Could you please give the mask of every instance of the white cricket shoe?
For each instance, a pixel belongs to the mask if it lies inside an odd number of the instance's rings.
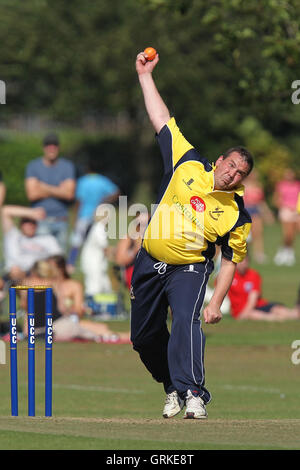
[[[203,419],[207,418],[207,413],[204,401],[198,396],[194,396],[190,390],[187,391],[186,400],[186,410],[184,416],[185,419]]]
[[[285,264],[288,266],[293,266],[295,263],[296,262],[294,250],[292,249],[287,249],[286,251],[286,255]]]
[[[163,417],[166,418],[170,418],[176,415],[181,411],[184,406],[184,400],[181,399],[178,394],[176,390],[166,395],[165,405],[163,411]]]
[[[274,258],[274,263],[279,266],[285,264],[286,255],[285,252],[284,248],[279,248]]]
[[[275,264],[279,266],[282,265],[293,266],[296,262],[294,250],[292,248],[284,247],[278,250],[276,255],[274,259]]]

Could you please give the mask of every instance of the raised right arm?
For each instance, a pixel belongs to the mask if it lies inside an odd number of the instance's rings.
[[[14,218],[20,218],[25,217],[30,218],[37,221],[45,218],[45,213],[44,209],[40,208],[33,208],[21,206],[13,205],[4,205],[2,208],[1,214],[2,228],[4,232],[8,232],[14,225]]]
[[[136,69],[143,94],[147,113],[152,124],[156,132],[159,133],[162,128],[170,119],[170,114],[168,109],[158,91],[152,76],[152,73],[159,60],[158,53],[152,61],[146,61],[146,55],[142,52],[137,55],[136,64]]]

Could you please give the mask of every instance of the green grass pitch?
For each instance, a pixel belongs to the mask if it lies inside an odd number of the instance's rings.
[[[123,450],[163,450],[242,449],[299,449],[300,421],[299,394],[300,384],[300,365],[292,363],[293,342],[300,339],[300,320],[282,323],[238,322],[226,315],[218,325],[203,325],[207,340],[206,349],[206,385],[214,397],[208,407],[208,419],[200,422],[196,420],[183,420],[183,413],[170,420],[164,420],[161,416],[164,399],[163,387],[152,380],[130,345],[108,345],[88,343],[55,343],[53,349],[53,418],[44,418],[44,344],[38,341],[36,347],[36,418],[27,418],[27,342],[18,342],[19,392],[19,418],[10,417],[9,360],[9,348],[6,344],[7,365],[0,365],[0,449]],[[264,278],[264,294],[266,298],[283,302],[292,306],[296,298],[296,291],[300,282],[299,271],[300,252],[298,238],[297,243],[298,265],[291,268],[286,267],[279,269],[271,262],[259,268]],[[268,254],[272,257],[279,239],[279,231],[270,226],[266,235],[270,241],[267,245]],[[129,321],[110,324],[116,329],[129,329]]]

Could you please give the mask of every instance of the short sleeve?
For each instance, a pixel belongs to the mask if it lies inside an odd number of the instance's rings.
[[[183,155],[193,148],[193,147],[185,138],[182,134],[176,123],[175,119],[172,117],[167,123],[161,130],[157,136],[157,141],[158,141],[163,159],[165,172],[167,173],[173,170],[174,167]]]
[[[253,277],[252,284],[253,286],[252,291],[255,291],[261,293],[261,289],[262,283],[261,277],[258,272],[253,271]]]
[[[37,177],[36,165],[36,161],[31,161],[31,163],[30,161],[26,167],[25,176],[25,178]]]
[[[236,263],[242,262],[247,253],[247,239],[249,235],[251,227],[251,218],[244,206],[243,198],[236,194],[235,199],[237,203],[239,211],[239,216],[233,228],[223,237],[219,243],[221,246],[222,255],[226,258]]]
[[[103,188],[104,196],[108,196],[114,194],[119,189],[110,179],[106,177],[102,177],[103,184]]]
[[[70,161],[65,159],[61,159],[61,162],[60,162],[62,166],[61,173],[62,177],[61,178],[62,181],[69,179],[75,180],[76,178],[76,173],[74,164]]]
[[[245,223],[231,231],[222,239],[221,246],[222,255],[226,258],[236,263],[242,262],[247,253],[247,240],[251,227],[251,223]]]

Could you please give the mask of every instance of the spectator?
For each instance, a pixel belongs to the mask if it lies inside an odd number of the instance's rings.
[[[87,233],[93,222],[95,212],[99,204],[106,203],[114,203],[120,194],[119,188],[108,178],[96,172],[94,161],[90,161],[88,172],[77,180],[76,195],[76,205],[75,203],[76,218],[75,227],[71,236],[71,248],[68,261],[68,270],[71,274],[75,269],[75,265],[78,253],[86,237]]]
[[[129,332],[116,333],[110,330],[107,324],[84,319],[84,304],[83,289],[81,283],[77,280],[70,278],[67,272],[65,258],[62,256],[52,256],[44,263],[38,263],[33,269],[30,277],[26,281],[26,285],[41,285],[53,287],[53,326],[54,340],[59,341],[70,341],[76,339],[84,339],[98,342],[113,343],[130,343]],[[36,296],[39,303],[39,313],[43,311],[44,302],[43,293],[37,293]],[[27,296],[26,291],[21,291],[21,307],[25,309]],[[39,318],[38,323],[39,332],[46,327],[43,320],[45,315],[41,315],[43,319]],[[25,320],[24,325],[24,335],[27,331],[27,325]]]
[[[300,312],[298,304],[295,308],[291,309],[277,302],[270,302],[262,297],[262,280],[260,274],[249,266],[249,256],[247,256],[242,262],[238,263],[235,275],[231,286],[228,293],[231,304],[231,313],[233,317],[240,320],[244,319],[249,320],[282,321],[290,319],[300,319]]]
[[[73,201],[75,192],[75,168],[72,162],[64,158],[59,158],[59,141],[56,135],[47,135],[43,141],[43,148],[44,152],[43,156],[32,161],[28,164],[26,169],[25,184],[26,193],[28,198],[31,202],[33,207],[42,207],[46,213],[46,217],[39,221],[37,232],[39,235],[44,234],[51,234],[55,236],[60,244],[64,252],[66,252],[68,232],[68,210],[69,204]]]
[[[297,210],[297,203],[300,191],[300,182],[296,177],[296,173],[291,169],[289,168],[285,170],[283,179],[279,182],[277,184],[275,188],[274,198],[274,202],[279,211],[279,219],[281,223],[282,233],[282,242],[274,258],[275,264],[291,266],[295,264],[294,242],[298,231],[300,227],[300,216]]]
[[[245,206],[252,219],[251,233],[251,241],[253,248],[253,256],[256,262],[260,264],[266,262],[266,256],[264,248],[264,222],[273,223],[274,221],[274,217],[266,202],[263,187],[259,180],[257,170],[253,168],[253,170],[244,182],[245,189],[244,198]]]
[[[137,218],[136,232],[132,235],[128,233],[126,238],[120,240],[117,245],[115,257],[115,261],[117,265],[124,269],[124,280],[129,290],[131,286],[131,279],[133,271],[135,259],[140,249],[144,232],[147,226],[149,219],[148,213],[141,213]]]
[[[92,226],[83,245],[80,258],[80,267],[84,277],[84,288],[86,297],[92,297],[97,294],[110,293],[112,292],[112,287],[110,278],[108,274],[108,238],[106,230],[106,223],[102,221],[95,221]]]
[[[4,181],[3,183],[3,178],[1,170],[0,172],[0,207],[2,207],[4,203],[6,194],[6,187]]]
[[[9,205],[3,206],[1,215],[2,219],[2,228],[4,235],[4,245],[5,275],[12,280],[22,279],[32,267],[36,261],[47,258],[52,255],[61,253],[61,249],[55,237],[51,235],[37,235],[37,222],[41,220],[45,217],[45,211],[41,208],[30,208],[21,206]],[[14,218],[20,218],[20,228],[17,228]]]

